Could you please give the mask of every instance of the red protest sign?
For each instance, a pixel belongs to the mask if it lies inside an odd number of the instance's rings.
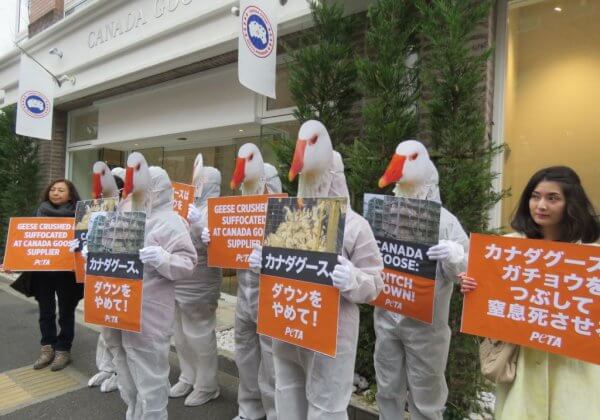
[[[179,214],[182,217],[187,220],[188,211],[189,207],[194,201],[195,187],[192,185],[176,182],[172,182],[173,192],[174,197],[173,204],[173,210]]]
[[[331,285],[331,273],[337,262],[337,254],[279,248],[264,246],[263,251],[263,267],[260,275],[257,331],[261,334],[330,356],[335,358],[337,345],[337,332],[340,298],[339,290]]]
[[[339,290],[331,286],[291,279],[261,274],[259,290],[259,305],[257,327],[257,332],[282,341],[315,351],[332,357],[336,356],[337,338],[337,327],[339,311]]]
[[[90,253],[87,260],[84,297],[85,301],[84,310],[84,320],[89,323],[128,331],[141,332],[142,302],[142,286],[143,266],[137,254],[124,254]]]
[[[269,197],[285,197],[285,194],[270,195],[236,196],[208,198],[208,227],[210,231],[211,240],[208,246],[208,266],[238,269],[248,269],[248,263],[247,259],[252,251],[252,245],[262,243],[266,218],[267,206]]]
[[[433,320],[433,316],[435,295],[435,279],[426,278],[386,268],[383,271],[384,287],[378,296],[371,304],[389,311],[397,313],[431,324]]]
[[[594,363],[600,364],[600,267],[600,247],[557,242],[473,234],[470,244],[468,275],[478,281],[477,289],[465,296],[463,309],[461,331],[467,333],[493,338]]]
[[[69,248],[70,243],[74,237],[74,218],[50,217],[16,217],[10,219],[3,264],[6,270],[17,271],[74,271],[74,260]]]

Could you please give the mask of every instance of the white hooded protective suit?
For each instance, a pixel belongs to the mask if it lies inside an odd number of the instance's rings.
[[[256,329],[258,302],[258,295],[259,275],[251,270],[237,270],[238,286],[234,332],[235,346],[235,359],[239,374],[238,401],[240,417],[246,419],[260,419],[266,416],[268,420],[278,419],[275,409],[275,376],[273,364],[272,345],[272,338],[258,335]],[[281,182],[274,167],[265,163],[265,178],[260,181],[259,191],[266,191],[270,194],[281,193]]]
[[[175,311],[175,283],[180,280],[191,278],[194,266],[197,260],[196,251],[191,240],[187,224],[179,215],[172,210],[172,200],[173,190],[167,173],[160,167],[150,167],[150,185],[144,246],[160,246],[166,251],[163,262],[156,267],[144,264],[141,333],[112,330],[116,332],[107,339],[107,344],[114,354],[120,393],[127,406],[126,420],[151,420],[166,419],[169,388],[169,363],[168,358]]]
[[[112,377],[116,373],[116,368],[113,362],[113,356],[107,347],[104,335],[106,334],[110,334],[110,328],[106,327],[103,327],[98,337],[96,352],[96,365],[99,372],[91,378],[87,385],[92,386],[97,386],[102,384],[107,380],[106,386],[102,386],[102,391],[111,391],[115,389],[117,379]],[[125,170],[120,167],[116,167],[111,170],[111,174],[115,177],[117,177],[124,181],[125,175]],[[106,329],[108,332],[104,333]]]
[[[198,261],[191,276],[176,282],[175,290],[176,308],[176,317],[174,338],[181,369],[179,381],[193,386],[194,390],[208,393],[218,391],[217,377],[218,361],[216,334],[216,313],[222,280],[222,272],[220,268],[207,268],[207,249],[201,240],[202,229],[207,226],[207,200],[211,197],[216,197],[220,196],[221,174],[217,169],[210,167],[203,167],[200,185],[196,185],[198,204],[201,215],[201,221],[190,225],[192,241],[198,254]]]
[[[359,326],[359,309],[356,303],[368,303],[378,295],[384,285],[381,276],[383,262],[375,238],[367,221],[348,207],[344,229],[343,256],[352,262],[354,266],[352,275],[354,286],[349,290],[341,293],[337,340],[337,353],[335,359],[330,357],[277,340],[272,341],[276,376],[276,405],[280,418],[304,420],[327,419],[347,419],[347,408],[351,399]],[[322,180],[330,185],[322,191],[328,191],[328,197],[349,197],[341,156],[334,151],[332,168]]]
[[[404,412],[407,397],[411,419],[442,419],[448,392],[444,374],[448,355],[451,333],[448,324],[449,306],[455,280],[458,274],[466,269],[466,256],[469,244],[469,240],[456,217],[442,207],[439,231],[439,240],[452,241],[459,244],[465,250],[456,256],[438,262],[435,288],[434,317],[431,325],[379,308],[374,309],[374,322],[376,337],[374,360],[378,389],[376,397],[380,413],[380,419],[385,420],[397,419]],[[396,196],[424,199],[440,202],[437,171],[432,163],[428,179],[423,184],[407,193],[398,183],[394,191]]]

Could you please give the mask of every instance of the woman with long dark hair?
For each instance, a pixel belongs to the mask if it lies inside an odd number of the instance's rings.
[[[496,384],[496,397],[495,419],[521,419],[540,420],[600,418],[600,401],[598,394],[600,387],[600,366],[563,356],[526,347],[520,347],[515,380],[508,384]],[[570,168],[563,166],[554,166],[542,169],[534,174],[523,191],[511,223],[515,233],[506,236],[595,245],[600,236],[600,226],[597,215],[576,173]],[[477,287],[476,280],[461,274],[461,292],[468,293]]]
[[[83,296],[83,285],[76,283],[74,272],[34,272],[32,276],[33,291],[39,307],[39,322],[41,334],[41,353],[34,365],[34,369],[41,369],[49,365],[53,371],[61,370],[71,362],[70,352],[74,336],[75,318],[75,310],[79,301]],[[80,198],[75,186],[69,181],[64,178],[51,182],[42,195],[42,202],[36,212],[36,217],[74,217],[77,202]],[[59,323],[60,329],[57,335],[56,316],[56,302],[58,298]]]

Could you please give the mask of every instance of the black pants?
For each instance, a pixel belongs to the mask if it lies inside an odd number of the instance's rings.
[[[41,345],[51,345],[56,351],[70,351],[74,337],[75,317],[75,310],[77,305],[83,294],[83,284],[76,284],[73,273],[57,272],[46,272],[44,273],[36,273],[35,280],[35,297],[39,306],[39,322],[41,334]],[[57,335],[56,316],[56,296],[58,299],[58,306],[60,331]]]

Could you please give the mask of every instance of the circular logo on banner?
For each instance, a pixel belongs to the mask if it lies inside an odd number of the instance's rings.
[[[34,118],[42,118],[48,115],[50,109],[50,105],[49,101],[45,95],[40,92],[36,91],[27,91],[21,96],[20,101],[21,108],[30,116]]]
[[[255,6],[248,6],[244,11],[242,15],[242,32],[246,43],[251,52],[256,56],[260,58],[264,58],[270,55],[274,48],[274,34],[271,24],[266,15],[261,9]]]

